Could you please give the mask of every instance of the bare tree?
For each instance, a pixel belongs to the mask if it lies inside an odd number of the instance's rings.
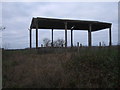
[[[57,40],[53,42],[54,47],[63,47],[63,46],[65,42],[63,39],[57,39]]]
[[[51,45],[51,43],[49,42],[51,42],[48,38],[44,38],[43,41],[45,47],[47,47]]]
[[[6,27],[2,26],[0,26],[0,31],[2,31],[6,29]]]
[[[11,48],[10,47],[10,44],[8,43],[3,43],[2,48],[7,49]]]

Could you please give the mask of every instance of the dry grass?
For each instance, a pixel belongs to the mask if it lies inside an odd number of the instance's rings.
[[[80,51],[80,53],[73,52],[69,53],[70,52],[65,53],[43,54],[38,54],[34,52],[29,53],[28,51],[3,51],[3,87],[6,88],[60,88],[64,87],[64,88],[68,87],[85,88],[89,88],[108,87],[119,87],[118,74],[118,65],[119,67],[117,53],[118,55],[117,49],[119,48],[115,47],[117,48],[107,49],[98,49],[94,50],[86,49],[82,51]]]

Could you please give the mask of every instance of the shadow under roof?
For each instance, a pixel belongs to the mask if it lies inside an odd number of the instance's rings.
[[[70,30],[72,26],[73,27],[74,25],[74,30],[89,30],[89,26],[91,23],[92,27],[92,31],[96,31],[108,28],[110,27],[112,23],[101,22],[97,21],[92,21],[80,20],[76,20],[64,19],[60,19],[48,18],[44,18],[39,17],[35,18],[32,18],[32,21],[30,27],[32,29],[36,29],[36,25],[38,24],[38,29],[65,29],[65,22],[67,22],[67,29]]]

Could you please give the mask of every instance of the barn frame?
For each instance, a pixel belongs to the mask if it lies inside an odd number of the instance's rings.
[[[48,18],[36,17],[35,19],[33,16],[31,23],[29,32],[30,48],[32,48],[32,29],[35,29],[36,31],[36,48],[38,48],[38,29],[51,29],[52,38],[51,36],[52,42],[52,48],[53,46],[53,30],[56,29],[60,29],[65,30],[65,47],[67,47],[67,30],[71,30],[71,47],[73,47],[73,30],[87,30],[88,32],[88,46],[91,47],[92,45],[92,32],[104,29],[107,29],[108,27],[109,31],[109,46],[113,45],[112,44],[111,29],[112,23],[101,22],[97,21],[93,21],[79,20],[62,19]]]

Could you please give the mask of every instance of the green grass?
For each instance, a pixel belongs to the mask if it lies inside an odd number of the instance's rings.
[[[27,87],[34,88],[63,88],[61,87],[68,88],[72,88],[70,87],[77,88],[111,88],[120,87],[119,78],[119,68],[120,64],[118,52],[118,46],[113,46],[115,47],[105,47],[85,48],[85,47],[80,49],[79,54],[77,51],[71,52],[55,53],[51,53],[41,54],[34,50],[17,50],[13,51],[7,50],[3,50],[3,64],[2,62],[3,68],[2,67],[3,72],[3,87],[6,88],[29,88]]]

